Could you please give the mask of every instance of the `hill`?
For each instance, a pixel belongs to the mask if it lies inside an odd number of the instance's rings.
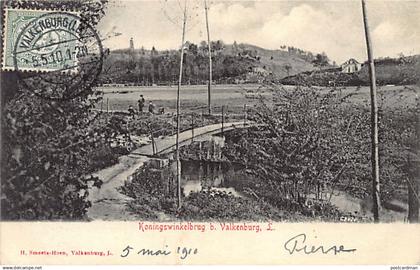
[[[276,50],[270,50],[248,44],[225,44],[220,40],[212,43],[213,80],[217,83],[255,82],[262,76],[271,76],[274,80],[314,69],[312,62],[315,58],[313,54],[293,47],[286,47]],[[143,48],[134,50],[126,49],[110,51],[105,60],[102,74],[100,78],[100,83],[119,83],[141,85],[164,84],[173,84],[177,82],[179,65],[179,51],[173,50],[158,51],[154,48],[147,50]],[[207,82],[208,58],[207,53],[208,47],[206,42],[202,42],[198,45],[187,41],[184,59],[184,74],[183,83],[192,84],[202,84]]]
[[[362,68],[357,72],[348,74],[341,72],[340,68],[321,70],[322,71],[304,72],[283,78],[280,83],[291,85],[307,85],[326,86],[334,84],[337,85],[350,86],[369,85],[369,72],[367,63],[366,62],[362,64]],[[378,85],[389,85],[387,84],[402,85],[415,84],[420,81],[420,55],[411,56],[396,58],[384,58],[375,60],[375,70]]]
[[[284,49],[271,50],[262,48],[254,45],[246,44],[240,44],[246,50],[253,51],[257,53],[260,58],[259,61],[258,66],[265,68],[280,78],[307,71],[311,71],[315,68],[312,62],[315,58],[313,53],[292,47],[284,47]],[[289,68],[285,67],[289,65]]]

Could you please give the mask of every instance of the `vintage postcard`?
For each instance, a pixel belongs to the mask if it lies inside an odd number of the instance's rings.
[[[419,191],[420,183],[420,2],[359,0],[330,1],[188,0],[43,0],[31,1],[9,0],[1,2],[1,192],[0,259],[1,265],[85,265],[102,264],[125,265],[141,264],[278,265],[386,265],[400,269],[416,269],[420,263]]]

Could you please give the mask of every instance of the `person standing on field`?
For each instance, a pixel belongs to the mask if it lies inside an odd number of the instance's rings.
[[[154,114],[155,106],[152,102],[151,100],[149,103],[149,108],[148,106],[149,113]]]
[[[145,100],[143,96],[144,95],[140,95],[140,99],[138,101],[138,105],[139,113],[142,113],[143,112],[143,108],[144,106]]]

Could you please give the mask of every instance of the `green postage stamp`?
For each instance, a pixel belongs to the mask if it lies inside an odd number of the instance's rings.
[[[88,49],[81,41],[81,37],[82,30],[80,18],[73,12],[65,12],[45,10],[5,9],[5,22],[4,26],[2,68],[4,70],[35,71],[49,71],[72,70],[78,66],[78,59],[86,54]]]

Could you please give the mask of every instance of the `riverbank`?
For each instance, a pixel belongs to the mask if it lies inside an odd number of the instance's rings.
[[[181,220],[204,221],[222,220],[237,221],[263,221],[300,222],[304,221],[339,222],[373,222],[373,216],[371,210],[372,203],[370,198],[358,198],[342,190],[326,190],[324,199],[319,200],[311,199],[310,203],[300,204],[286,198],[282,198],[273,190],[269,191],[259,184],[255,176],[249,175],[243,167],[231,163],[225,159],[221,158],[217,161],[205,160],[208,155],[206,148],[202,148],[204,154],[191,155],[187,154],[187,147],[182,147],[181,152],[181,180],[182,206],[179,210],[177,207],[175,175],[170,164],[157,168],[150,164],[145,164],[134,173],[121,189],[122,193],[131,199],[126,204],[128,211],[143,220]],[[381,212],[382,222],[404,222],[406,218],[407,204],[394,200],[385,204]],[[389,205],[398,205],[397,209],[388,209]],[[189,147],[188,149],[199,149],[196,147]],[[198,156],[203,160],[195,160]],[[210,157],[215,153],[211,152]]]
[[[316,204],[308,205],[296,203],[286,198],[270,199],[270,193],[265,196],[259,196],[263,191],[258,186],[252,185],[252,178],[241,168],[235,168],[232,164],[210,161],[191,160],[192,156],[188,154],[188,149],[196,152],[197,156],[215,158],[220,154],[220,145],[216,147],[214,141],[221,143],[219,139],[205,142],[198,142],[181,148],[181,196],[182,206],[178,209],[176,174],[175,164],[166,159],[145,164],[134,173],[121,189],[122,193],[132,199],[126,203],[129,210],[143,220],[160,220],[163,212],[165,219],[175,220],[209,221],[213,220],[244,221],[285,221],[289,222],[312,221],[338,221],[342,214],[335,206],[323,204]],[[199,151],[195,145],[201,144]]]
[[[169,187],[175,188],[174,177],[169,177],[165,169],[161,170],[153,168],[150,164],[139,169],[133,176],[131,181],[126,183],[121,189],[122,193],[132,199],[126,203],[129,211],[137,216],[140,220],[162,221],[162,216],[167,220],[212,221],[222,220],[227,221],[307,221],[314,220],[300,213],[292,213],[283,209],[279,209],[264,201],[244,196],[239,197],[225,190],[210,187],[204,188],[199,191],[193,191],[181,196],[182,206],[178,208],[176,195],[176,191]]]

